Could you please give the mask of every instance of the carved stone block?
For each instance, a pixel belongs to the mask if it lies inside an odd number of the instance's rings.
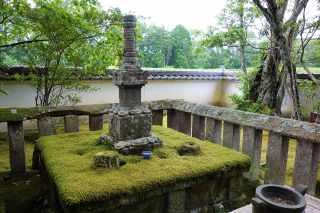
[[[152,120],[152,114],[145,114],[131,115],[121,116],[117,114],[111,113],[109,115],[109,131],[112,136],[116,138],[117,141],[123,141],[136,139],[151,136]]]
[[[162,146],[162,141],[160,138],[153,135],[152,135],[149,137],[140,138],[133,140],[119,141],[115,143],[114,144],[114,149],[118,152],[122,154],[127,154],[142,155],[140,154],[144,151],[151,151],[156,147]]]
[[[119,93],[120,105],[123,107],[127,107],[140,106],[141,102],[141,87],[135,88],[129,88],[131,89],[125,88],[121,88],[119,85]]]

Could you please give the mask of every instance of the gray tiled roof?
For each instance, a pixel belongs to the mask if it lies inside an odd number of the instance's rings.
[[[182,70],[156,69],[158,70],[152,69],[141,69],[148,72],[148,80],[222,80],[239,81],[239,78],[236,76],[240,73],[237,71],[224,71],[202,70]],[[114,71],[118,70],[118,68],[110,68],[105,71],[106,76],[94,76],[84,77],[84,80],[112,80],[112,75]],[[20,73],[27,74],[31,71],[28,67],[22,66],[12,66],[7,70],[3,71],[9,74]],[[298,73],[297,75],[299,79],[310,79],[306,73]],[[314,74],[316,78],[320,78],[320,74]],[[42,68],[38,68],[43,69],[44,73],[46,71]]]

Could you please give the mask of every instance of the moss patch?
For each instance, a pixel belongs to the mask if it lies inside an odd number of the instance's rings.
[[[42,137],[37,141],[37,145],[42,151],[42,156],[48,172],[56,184],[59,197],[63,205],[76,205],[84,202],[101,201],[123,196],[136,196],[147,192],[151,192],[155,189],[161,187],[169,186],[175,183],[203,176],[219,175],[223,174],[240,173],[249,170],[251,162],[250,158],[235,151],[211,143],[198,140],[172,130],[159,126],[153,126],[153,134],[161,138],[165,146],[154,149],[151,160],[144,160],[142,156],[125,156],[118,154],[120,160],[124,165],[117,169],[97,169],[95,170],[90,167],[94,154],[103,151],[107,151],[107,147],[99,143],[99,137],[105,130],[100,131],[65,134]],[[198,156],[179,156],[176,149],[182,142],[191,140],[196,142],[202,147],[202,155]],[[79,155],[73,150],[85,150]]]
[[[42,204],[45,199],[44,195],[43,186],[40,177],[39,172],[32,172],[28,173],[14,177],[0,184],[0,186],[4,194],[4,198],[5,208],[6,213],[15,213],[19,212],[23,213],[32,212],[41,212]]]
[[[201,152],[200,145],[197,143],[193,141],[187,141],[182,143],[181,143],[179,147],[177,149],[179,153],[180,156],[187,155],[197,155],[201,154]]]

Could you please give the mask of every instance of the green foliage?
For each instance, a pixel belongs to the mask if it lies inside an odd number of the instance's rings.
[[[27,1],[25,6],[24,13],[20,12],[17,4],[8,15],[8,20],[19,18],[23,21],[13,23],[9,22],[2,23],[5,30],[5,39],[0,40],[0,52],[6,51],[14,47],[18,49],[15,51],[24,56],[19,59],[20,64],[29,66],[33,70],[28,76],[16,75],[15,78],[29,84],[36,91],[36,105],[46,106],[76,103],[80,101],[77,95],[80,92],[92,92],[97,90],[89,85],[83,84],[82,79],[91,75],[103,75],[105,68],[111,65],[116,65],[116,61],[121,61],[121,57],[122,49],[120,48],[123,42],[121,27],[122,15],[119,9],[113,7],[107,11],[103,10],[96,1],[85,0],[67,1],[62,0],[46,1],[34,0],[35,7],[31,7]],[[27,33],[20,33],[22,27],[26,29]],[[6,7],[10,7],[9,3],[4,3]]]
[[[230,104],[235,106],[234,109],[244,111],[268,115],[273,115],[273,110],[269,109],[266,105],[262,103],[259,97],[259,81],[254,80],[261,77],[260,68],[261,70],[263,66],[263,62],[262,59],[258,65],[257,65],[253,71],[248,71],[247,75],[243,74],[238,75],[242,84],[237,85],[238,89],[243,93],[240,95],[236,93],[229,95],[228,94],[229,99],[232,103]]]
[[[144,22],[141,26],[140,36],[142,36],[143,40],[139,42],[138,48],[138,52],[143,56],[141,60],[141,67],[152,67],[154,68],[165,67],[168,65],[172,51],[173,42],[169,32],[163,27],[158,27],[154,25],[150,25],[148,28]]]
[[[176,68],[192,68],[193,66],[192,45],[190,33],[184,26],[180,25],[179,25],[175,27],[171,33],[171,34],[173,41],[172,54],[170,60],[169,65],[173,66]]]
[[[252,7],[247,0],[228,0],[225,7],[222,11],[217,17],[220,28],[209,26],[207,32],[203,32],[202,38],[196,43],[195,52],[200,53],[204,50],[202,49],[230,46],[233,48],[236,47],[236,49],[240,54],[237,56],[240,62],[242,71],[246,74],[245,52],[249,52],[245,50],[245,49],[251,39],[254,37],[254,33],[248,31],[249,26],[254,23],[254,19],[259,15],[254,11]],[[240,58],[244,59],[240,61]],[[223,64],[226,65],[226,63]]]
[[[258,171],[258,170],[265,171],[269,169],[263,166],[252,164],[250,168],[249,172]]]
[[[117,199],[122,196],[127,196],[134,197],[157,190],[160,187],[166,187],[182,181],[190,180],[205,176],[221,175],[221,173],[241,173],[249,170],[251,161],[249,157],[238,152],[218,145],[202,141],[161,126],[153,126],[153,134],[159,137],[163,140],[163,147],[155,148],[150,160],[144,160],[142,156],[130,155],[126,156],[118,154],[119,160],[126,163],[118,169],[91,169],[91,163],[95,154],[102,151],[108,151],[105,146],[100,144],[98,139],[101,134],[106,132],[106,130],[96,131],[88,131],[84,132],[41,137],[36,143],[42,152],[42,157],[48,173],[56,185],[60,200],[62,205],[72,208],[72,207],[80,204],[99,201],[108,202],[115,198]],[[180,156],[176,149],[182,142],[192,140],[200,145],[202,150],[202,156]],[[82,150],[80,155],[74,150]]]
[[[311,104],[312,108],[312,112],[320,112],[320,104],[319,87],[317,87],[311,80],[307,80],[303,81],[304,80],[300,81],[299,88],[303,96],[304,101],[305,99],[305,104],[302,103],[302,100],[300,100],[300,105],[304,112],[302,112],[302,117],[306,118],[309,117],[310,113],[310,112],[307,107],[307,106]],[[320,79],[316,79],[318,80],[316,81],[320,83]]]
[[[3,88],[3,83],[0,81],[0,93],[4,93],[2,94],[7,95],[10,94],[5,90]],[[10,78],[9,77],[6,73],[0,71],[0,80],[6,79]]]
[[[161,68],[159,67],[189,68],[193,68],[192,42],[189,31],[181,25],[176,26],[171,33],[163,27],[158,27],[154,25],[147,26],[145,23],[140,23],[140,29],[141,27],[140,36],[144,38],[139,43],[138,48],[138,52],[142,55],[141,62],[141,66],[144,67]]]

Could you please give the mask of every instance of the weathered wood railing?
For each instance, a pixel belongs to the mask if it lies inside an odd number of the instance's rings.
[[[320,145],[320,126],[315,124],[270,116],[261,115],[207,105],[187,102],[180,100],[161,100],[142,103],[153,111],[153,125],[163,125],[163,110],[167,110],[167,126],[175,130],[199,139],[209,141],[239,151],[241,125],[243,128],[243,134],[242,153],[247,154],[252,160],[253,164],[260,165],[261,156],[262,136],[263,130],[269,131],[266,164],[265,182],[284,185],[289,143],[289,138],[297,138],[297,144],[292,186],[295,187],[301,183],[309,186],[309,195],[314,195],[315,191],[319,159]],[[93,131],[102,129],[102,118],[103,114],[108,114],[109,109],[117,104],[100,104],[98,105],[90,105],[61,107],[17,108],[0,108],[0,122],[7,122],[9,139],[11,170],[12,174],[17,174],[25,172],[25,164],[23,130],[22,121],[29,119],[38,119],[38,126],[39,136],[48,135],[52,135],[51,125],[49,117],[64,116],[65,120],[65,132],[78,132],[78,115],[89,115],[89,129]],[[249,180],[256,181],[259,179],[259,171],[254,171],[245,175]],[[34,162],[35,168],[38,162]]]

